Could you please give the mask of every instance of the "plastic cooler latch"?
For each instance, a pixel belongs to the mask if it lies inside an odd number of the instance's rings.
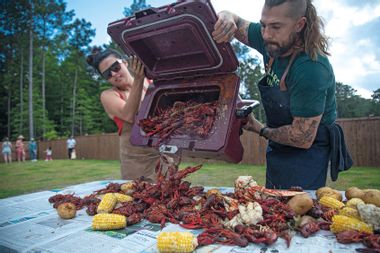
[[[243,100],[242,103],[245,104],[247,104],[242,107],[235,110],[237,111],[235,113],[237,118],[239,118],[239,119],[247,117],[251,112],[252,114],[253,109],[259,105],[260,103],[259,101],[255,100]]]
[[[134,14],[136,18],[137,19],[147,16],[157,14],[157,10],[154,8],[148,8],[150,9],[146,9],[136,12],[134,13],[136,14]]]

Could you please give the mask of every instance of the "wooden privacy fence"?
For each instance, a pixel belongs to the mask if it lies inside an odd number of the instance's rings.
[[[346,143],[354,161],[354,166],[367,166],[380,167],[380,117],[374,117],[372,118],[342,119],[336,120],[342,127],[345,134]],[[75,137],[77,144],[76,154],[78,159],[94,159],[115,160],[119,160],[119,138],[117,134],[101,134],[99,135],[79,136]],[[245,131],[241,138],[242,143],[244,147],[245,152],[241,163],[250,164],[261,165],[265,164],[265,160],[266,140],[255,134]],[[53,152],[53,159],[67,159],[66,138],[59,140],[38,142],[38,159],[44,159],[45,155],[44,151],[51,145]],[[183,158],[184,161],[196,160],[198,162],[204,161],[203,159]],[[13,158],[15,156],[13,151]],[[27,158],[29,156],[27,151]]]

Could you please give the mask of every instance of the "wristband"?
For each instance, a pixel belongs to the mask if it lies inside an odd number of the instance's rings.
[[[264,135],[264,131],[269,128],[266,126],[262,128],[261,129],[259,133],[259,136],[261,136],[265,138],[265,139],[269,139],[265,136]]]

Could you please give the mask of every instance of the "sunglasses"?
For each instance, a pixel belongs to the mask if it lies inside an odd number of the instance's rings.
[[[112,72],[114,72],[116,73],[120,71],[121,67],[122,60],[121,59],[117,59],[112,65],[103,72],[101,73],[102,77],[106,79],[107,80],[111,78],[112,76]]]

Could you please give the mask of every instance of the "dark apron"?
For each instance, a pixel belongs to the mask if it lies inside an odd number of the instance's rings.
[[[314,190],[325,185],[330,154],[330,141],[329,128],[320,123],[313,145],[308,149],[303,149],[280,144],[269,140],[266,155],[267,168],[266,177],[266,188],[287,189],[293,186],[301,186],[303,189]],[[288,91],[281,91],[279,86],[272,86],[267,85],[266,75],[258,84],[267,120],[267,126],[271,128],[277,128],[286,125],[291,125],[293,120],[290,110],[290,95]]]

